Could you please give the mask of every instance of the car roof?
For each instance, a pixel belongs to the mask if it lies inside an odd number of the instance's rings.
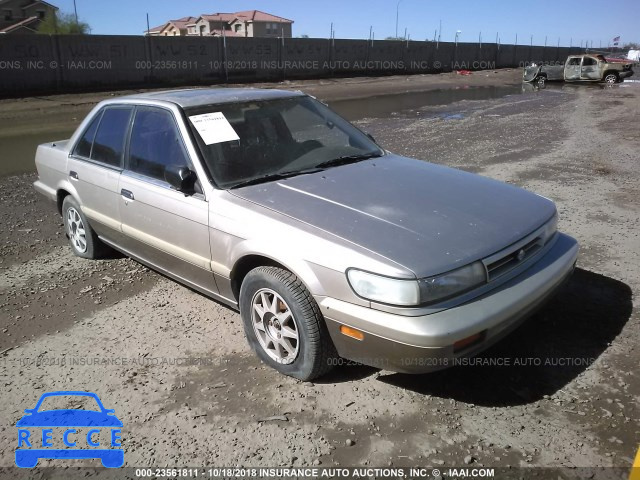
[[[220,87],[216,88],[197,88],[173,90],[143,93],[121,97],[119,99],[154,101],[167,101],[178,105],[183,108],[188,108],[212,104],[267,100],[282,98],[287,98],[303,96],[306,95],[299,91],[290,91],[274,89],[248,88],[233,88]]]

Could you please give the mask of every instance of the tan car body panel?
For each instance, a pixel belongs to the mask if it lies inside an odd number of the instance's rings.
[[[541,273],[525,262],[502,279],[459,297],[424,307],[404,308],[372,303],[354,293],[346,279],[346,270],[354,268],[400,279],[416,279],[416,275],[410,268],[339,235],[270,206],[215,187],[209,182],[179,105],[161,99],[121,98],[99,103],[68,142],[40,145],[36,157],[39,176],[35,189],[54,201],[62,194],[73,195],[103,241],[139,261],[229,306],[238,307],[237,290],[233,278],[244,259],[257,256],[276,262],[297,275],[320,305],[339,355],[372,364],[365,355],[374,351],[383,352],[391,363],[385,367],[405,371],[425,371],[424,365],[410,368],[402,364],[402,355],[423,355],[441,358],[456,356],[451,344],[462,337],[483,329],[491,329],[485,343],[474,347],[474,352],[487,346],[519,321],[552,292],[572,271],[578,252],[577,241],[561,234],[542,249],[532,265],[545,266]],[[70,153],[95,114],[108,105],[137,105],[163,108],[173,113],[193,170],[198,177],[203,192],[187,196],[169,187],[168,183],[75,157]],[[365,342],[359,342],[340,334],[339,325],[348,325],[366,332]],[[462,311],[469,321],[455,320],[456,329],[447,329],[446,322]],[[499,306],[492,300],[493,290],[503,291]],[[467,315],[478,305],[480,315]],[[546,289],[539,288],[546,279],[550,279]],[[437,332],[428,326],[429,321],[439,328]],[[131,193],[132,198],[125,196],[123,190]],[[520,247],[513,243],[507,250]]]

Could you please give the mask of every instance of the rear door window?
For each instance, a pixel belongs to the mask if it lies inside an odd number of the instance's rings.
[[[115,167],[122,167],[122,160],[126,134],[128,129],[133,107],[110,107],[105,109],[96,133],[91,152],[90,159]]]

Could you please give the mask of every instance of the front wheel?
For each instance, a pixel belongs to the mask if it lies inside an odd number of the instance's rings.
[[[611,73],[609,74],[607,74],[604,79],[604,82],[608,84],[613,84],[618,83],[618,75]]]
[[[536,77],[536,79],[537,85],[542,88],[546,87],[545,86],[546,81],[546,77],[543,75]]]
[[[307,382],[328,372],[332,367],[331,359],[337,355],[317,303],[299,279],[292,273],[278,267],[258,267],[248,273],[242,284],[240,292],[240,310],[246,336],[250,345],[262,361],[282,373]]]

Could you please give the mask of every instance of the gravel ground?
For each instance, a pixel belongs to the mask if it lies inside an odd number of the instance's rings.
[[[640,172],[638,168],[640,83],[627,83],[607,88],[589,86],[554,88],[491,100],[460,102],[445,106],[420,108],[357,122],[389,150],[493,177],[537,192],[558,202],[561,229],[579,239],[582,249],[576,274],[557,297],[520,329],[467,365],[427,375],[409,376],[358,366],[342,366],[314,383],[302,383],[264,367],[249,351],[238,314],[123,257],[90,262],[72,257],[53,206],[32,191],[33,174],[0,178],[0,380],[3,384],[0,417],[0,468],[14,465],[15,421],[47,390],[86,390],[96,392],[124,423],[125,466],[353,466],[630,467],[640,441],[639,321],[637,292],[640,287]],[[360,83],[346,84],[341,94],[361,91]],[[73,461],[69,465],[97,466],[98,461]],[[62,461],[41,461],[39,465],[60,465]],[[499,358],[509,365],[488,365]],[[321,84],[312,92],[323,98]]]

